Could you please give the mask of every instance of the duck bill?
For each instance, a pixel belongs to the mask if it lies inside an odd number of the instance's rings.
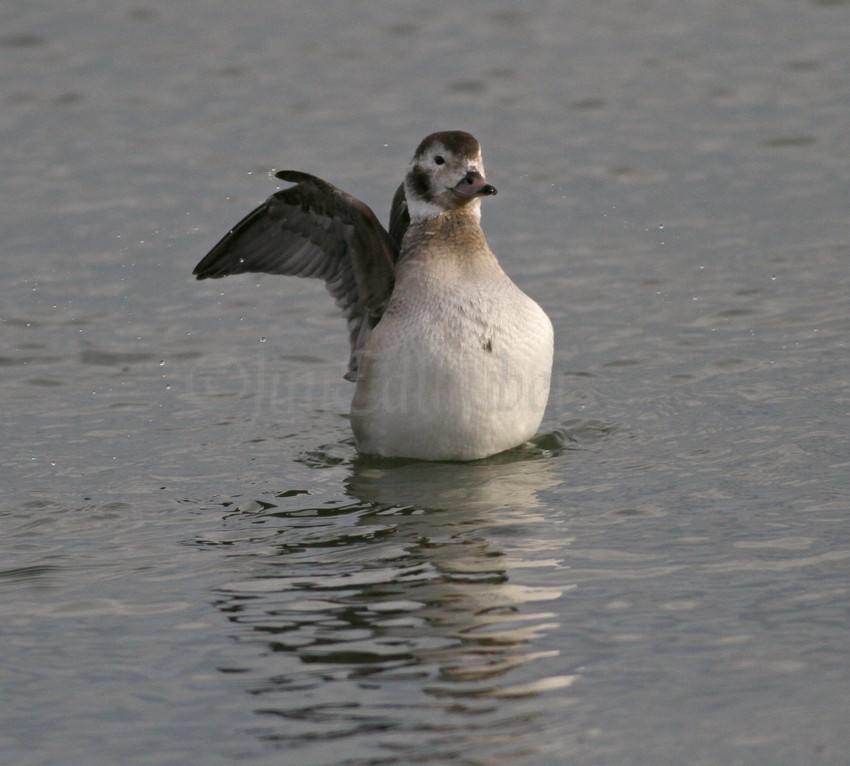
[[[471,198],[477,196],[489,196],[497,194],[496,188],[488,183],[484,177],[477,171],[473,171],[468,172],[460,182],[453,188],[453,192],[458,196],[464,198]]]

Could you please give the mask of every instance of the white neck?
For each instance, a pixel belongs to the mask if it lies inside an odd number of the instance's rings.
[[[408,210],[412,223],[433,219],[442,214],[449,212],[446,208],[433,202],[426,201],[409,194],[409,190],[406,189],[407,198],[406,199]],[[480,221],[481,214],[480,209],[480,199],[476,198],[467,203],[464,209],[473,215],[476,221]]]

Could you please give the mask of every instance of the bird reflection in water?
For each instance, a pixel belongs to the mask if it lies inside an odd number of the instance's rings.
[[[236,640],[260,645],[250,667],[237,668],[247,689],[259,698],[257,712],[267,716],[259,737],[292,747],[311,738],[382,734],[369,747],[403,749],[410,728],[426,728],[449,749],[470,746],[470,740],[493,742],[508,737],[512,746],[533,747],[531,716],[544,715],[538,702],[534,715],[523,707],[515,742],[498,699],[531,700],[543,692],[570,686],[575,676],[546,635],[557,625],[555,611],[545,607],[571,587],[550,555],[565,544],[557,519],[543,517],[539,494],[561,482],[548,459],[518,459],[514,461],[449,464],[355,461],[346,480],[346,501],[306,507],[304,495],[282,492],[273,501],[243,505],[226,520],[246,533],[235,552],[239,578],[218,590],[217,605],[237,627]],[[275,718],[298,726],[274,725]]]

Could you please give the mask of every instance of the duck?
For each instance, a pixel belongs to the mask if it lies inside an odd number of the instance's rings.
[[[292,185],[277,191],[228,231],[193,270],[198,281],[251,272],[321,278],[346,319],[351,350],[345,379],[356,383],[349,418],[357,450],[363,455],[431,461],[473,461],[524,445],[539,431],[549,396],[554,344],[553,325],[544,310],[518,287],[502,269],[481,229],[481,201],[498,193],[486,178],[479,141],[467,131],[454,130],[431,133],[420,142],[392,201],[388,228],[384,228],[368,205],[319,177],[296,170],[281,170],[274,175]]]

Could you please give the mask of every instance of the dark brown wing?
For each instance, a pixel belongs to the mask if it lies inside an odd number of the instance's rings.
[[[389,235],[397,250],[400,251],[402,239],[410,223],[410,217],[405,195],[404,184],[401,184],[395,193],[392,202],[389,227]]]
[[[399,249],[366,204],[317,177],[296,171],[279,171],[277,177],[297,185],[277,192],[243,219],[198,263],[193,272],[199,280],[251,272],[322,278],[347,320],[351,346],[348,379],[356,380],[357,357],[371,329],[381,317],[393,288],[395,263]]]

